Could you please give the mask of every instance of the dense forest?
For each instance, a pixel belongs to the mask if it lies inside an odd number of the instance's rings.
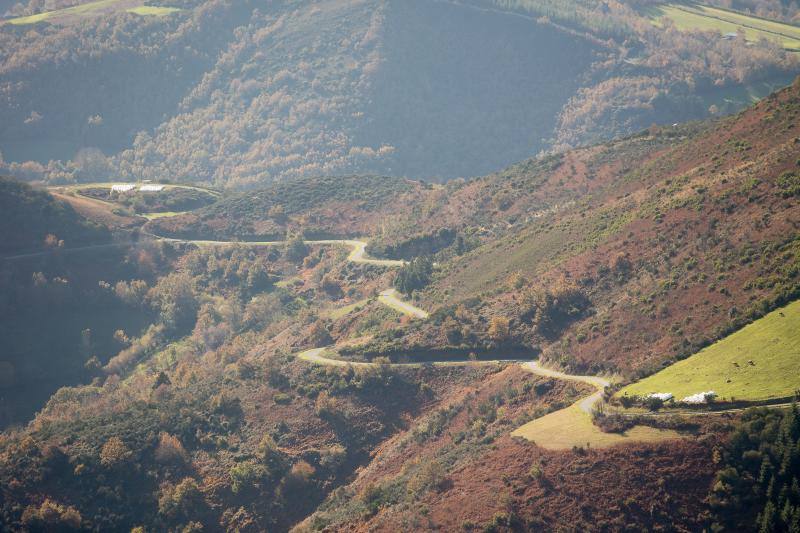
[[[709,3],[716,6],[755,14],[760,17],[790,22],[795,24],[800,23],[800,4],[795,0],[711,0]]]
[[[709,499],[716,527],[723,530],[738,531],[752,530],[767,533],[783,531],[793,532],[800,530],[800,458],[798,448],[800,441],[800,416],[797,405],[793,404],[790,410],[784,412],[775,410],[761,409],[745,413],[726,446],[714,451],[714,462],[720,466]]]

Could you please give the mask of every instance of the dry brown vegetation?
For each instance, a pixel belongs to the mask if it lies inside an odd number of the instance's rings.
[[[436,187],[367,177],[346,180],[352,189],[369,182],[376,188],[348,204],[333,180],[303,181],[278,209],[268,193],[252,193],[247,217],[237,226],[233,206],[248,209],[247,195],[194,213],[197,219],[213,213],[219,237],[253,236],[263,220],[294,231],[289,244],[269,247],[206,247],[166,242],[136,244],[118,264],[124,271],[100,284],[79,262],[41,262],[43,270],[9,270],[4,280],[26,279],[18,296],[37,301],[38,309],[69,301],[71,282],[94,286],[87,308],[102,314],[121,307],[148,318],[138,329],[112,324],[102,351],[82,329],[75,347],[90,361],[82,385],[60,388],[25,429],[5,433],[0,441],[0,520],[14,529],[76,526],[99,529],[288,529],[294,526],[359,530],[514,528],[700,529],[714,522],[704,502],[722,462],[734,414],[693,423],[683,441],[551,452],[509,437],[511,430],[587,395],[586,386],[535,377],[513,364],[466,367],[393,367],[386,358],[541,354],[553,365],[636,376],[684,354],[798,295],[798,195],[800,88],[800,82],[737,116],[701,125],[652,128],[628,139],[526,162],[483,178]],[[427,320],[412,320],[372,301],[401,271],[347,262],[345,248],[312,246],[302,240],[300,230],[369,231],[366,220],[384,220],[370,232],[376,251],[430,254],[405,271],[412,300],[431,313]],[[303,349],[332,343],[348,356],[374,357],[379,364],[368,368],[316,366],[294,356]],[[62,235],[48,241],[57,251]]]

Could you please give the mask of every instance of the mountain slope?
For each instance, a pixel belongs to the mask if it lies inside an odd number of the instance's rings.
[[[337,190],[336,181],[299,181],[308,216],[289,215],[281,226],[265,214],[280,194],[270,189],[184,217],[158,222],[153,227],[157,233],[208,231],[216,238],[255,238],[254,227],[273,227],[273,237],[291,231],[345,237],[372,236],[368,252],[408,260],[419,254],[436,253],[439,263],[429,286],[417,292],[425,308],[440,309],[431,322],[411,324],[401,332],[388,331],[371,345],[353,350],[367,354],[403,354],[410,350],[491,350],[495,345],[488,336],[489,319],[499,314],[511,320],[509,347],[543,350],[545,357],[580,370],[614,369],[632,376],[650,372],[676,358],[684,357],[797,295],[797,235],[798,213],[796,186],[800,148],[795,124],[800,100],[798,82],[741,114],[718,122],[651,129],[631,138],[515,165],[502,172],[466,182],[453,181],[443,187],[412,187],[375,194],[370,209],[356,208],[358,203],[326,204],[326,196]],[[471,334],[443,341],[445,326],[452,318],[469,323]],[[554,313],[555,324],[542,324],[544,312]],[[571,304],[559,311],[558,293]],[[351,177],[348,187],[358,187]]]
[[[482,244],[461,255],[446,247],[437,254],[441,270],[419,294],[422,306],[432,310],[429,322],[415,322],[381,333],[369,344],[340,351],[348,355],[414,357],[429,350],[438,354],[457,347],[508,354],[515,342],[539,347],[548,363],[632,377],[671,363],[789,300],[800,298],[800,139],[796,125],[800,109],[800,81],[737,116],[693,128],[656,128],[637,137],[566,154],[563,158],[533,161],[466,184],[450,183],[428,212],[432,228],[416,228],[416,235],[433,235],[439,223],[476,236]],[[431,416],[381,448],[370,466],[302,523],[309,529],[487,529],[494,530],[619,529],[628,527],[704,529],[711,524],[703,502],[710,493],[716,509],[736,513],[724,494],[737,491],[730,470],[720,470],[712,490],[712,474],[723,445],[729,441],[731,461],[738,461],[744,440],[738,431],[731,440],[723,437],[730,427],[721,417],[699,417],[686,422],[702,437],[652,446],[637,445],[592,451],[584,449],[552,454],[489,430],[517,407],[513,388],[489,398],[494,407],[473,408],[474,418]],[[635,474],[617,476],[646,456]],[[410,220],[397,222],[409,241]],[[425,432],[434,423],[445,425],[432,437]],[[635,487],[627,484],[644,476],[651,480]],[[552,204],[539,204],[558,189]],[[472,390],[478,403],[483,391]],[[424,520],[415,511],[426,508]],[[391,239],[381,247],[392,250]]]
[[[798,70],[797,57],[770,42],[749,43],[652,25],[635,3],[566,2],[339,0],[270,3],[269,10],[251,3],[219,0],[171,0],[168,7],[181,8],[165,17],[142,17],[123,11],[66,22],[0,27],[0,148],[9,162],[0,166],[18,177],[59,183],[115,177],[204,183],[247,190],[277,180],[323,175],[374,174],[441,179],[482,174],[544,150],[574,146],[630,133],[654,123],[668,123],[731,112],[787,82]]]
[[[443,243],[439,271],[418,296],[427,307],[441,306],[437,322],[412,325],[416,333],[399,336],[389,331],[367,351],[404,353],[409,347],[443,346],[443,324],[451,317],[470,324],[472,340],[459,340],[467,346],[490,342],[487,330],[490,318],[500,315],[511,319],[510,344],[543,348],[545,357],[578,370],[613,369],[631,374],[648,373],[662,364],[686,355],[798,295],[798,227],[800,216],[796,190],[800,152],[796,119],[800,110],[800,85],[796,82],[742,114],[695,128],[660,128],[629,139],[515,166],[501,173],[430,192],[430,199],[385,226],[372,251],[401,249],[413,242],[434,242],[442,232],[462,236],[475,249],[454,257],[454,240]]]
[[[246,30],[183,104],[192,109],[160,127],[151,142],[133,154],[149,149],[163,164],[157,171],[182,179],[199,179],[221,183],[239,175],[248,179],[240,185],[302,175],[382,172],[397,175],[450,177],[484,171],[541,149],[555,124],[556,115],[594,59],[598,47],[588,41],[524,19],[435,2],[327,1],[310,8],[301,4],[255,16]],[[542,50],[559,50],[558,55],[544,54]],[[217,133],[221,128],[228,133],[223,139]]]
[[[173,221],[157,221],[144,229],[207,230],[229,243],[150,241],[146,235],[108,270],[91,256],[83,260],[115,278],[103,284],[82,264],[67,271],[88,280],[72,305],[108,318],[119,305],[138,309],[146,326],[100,336],[109,346],[78,341],[72,363],[100,348],[85,370],[92,383],[59,389],[25,428],[0,437],[0,520],[11,529],[57,528],[179,530],[297,530],[575,529],[710,529],[709,491],[722,496],[727,487],[714,484],[715,471],[732,458],[754,466],[764,461],[741,452],[742,437],[730,438],[737,412],[679,420],[661,416],[646,423],[676,431],[681,438],[660,443],[553,450],[511,437],[513,429],[586,398],[587,385],[531,374],[517,363],[496,361],[514,356],[542,359],[541,364],[615,375],[626,382],[687,354],[800,294],[800,135],[800,85],[799,81],[736,116],[699,124],[653,127],[625,139],[524,162],[485,177],[438,186],[384,177],[306,178],[231,197]],[[342,245],[294,240],[283,246],[236,243],[236,239],[288,231],[323,231],[372,239],[374,251],[414,259],[409,264],[353,262]],[[27,306],[32,338],[42,309],[62,298],[64,264],[53,261],[39,277],[25,271],[8,281],[39,297],[40,307]],[[393,281],[420,313],[408,317],[379,297]],[[375,360],[355,367],[340,359],[329,367],[306,355],[325,349],[331,357]],[[381,355],[396,361],[466,359],[457,365],[390,365]],[[637,421],[625,419],[605,430],[623,431]]]
[[[90,223],[78,215],[68,204],[55,199],[47,193],[12,179],[0,176],[0,209],[4,215],[0,219],[0,232],[4,236],[0,245],[0,254],[8,255],[13,252],[34,251],[50,246],[65,246],[70,247],[107,242],[110,236],[106,229]],[[51,235],[50,243],[45,241]]]

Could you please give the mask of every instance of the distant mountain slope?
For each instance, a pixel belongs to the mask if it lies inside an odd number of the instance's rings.
[[[683,33],[668,25],[658,29],[632,3],[578,2],[509,2],[502,0],[472,0],[468,2],[376,0],[277,1],[264,8],[249,0],[171,0],[160,4],[182,9],[164,17],[143,17],[123,12],[87,17],[74,22],[0,27],[0,149],[11,165],[2,165],[8,173],[27,179],[44,178],[52,182],[105,179],[111,174],[128,179],[167,179],[243,189],[303,176],[355,174],[403,175],[415,178],[448,178],[479,175],[548,149],[570,147],[630,133],[654,123],[670,123],[734,111],[787,82],[800,68],[796,57],[773,44],[721,39],[720,35]],[[85,148],[100,148],[109,159]]]
[[[527,19],[425,0],[412,2],[328,1],[310,7],[300,4],[258,14],[183,105],[189,110],[161,126],[149,144],[122,156],[123,163],[148,149],[160,164],[148,171],[192,180],[254,182],[305,175],[377,172],[418,177],[474,175],[541,150],[555,125],[557,114],[586,74],[599,49],[598,45]],[[145,171],[133,161],[129,171],[135,174]]]
[[[108,231],[88,222],[80,216],[66,203],[56,200],[46,192],[32,188],[28,185],[9,178],[0,176],[0,236],[0,254],[7,254],[17,251],[27,251],[41,249],[47,246],[63,246],[72,247],[86,244],[104,242],[109,239]],[[44,242],[49,235],[53,237],[48,243]]]
[[[160,123],[178,112],[181,100],[201,79],[230,40],[233,28],[245,23],[252,8],[247,1],[231,3],[220,0],[176,3],[192,8],[170,17],[142,17],[125,11],[85,19],[66,26],[44,23],[28,26],[0,26],[0,141],[0,152],[10,161],[77,160],[80,171],[93,171],[75,156],[81,148],[95,147],[110,155],[130,146],[140,131],[150,131]]]

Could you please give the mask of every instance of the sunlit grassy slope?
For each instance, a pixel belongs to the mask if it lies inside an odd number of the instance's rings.
[[[128,12],[144,16],[161,16],[176,12],[181,10],[178,8],[169,7],[147,6],[139,6],[133,8],[127,9],[127,13]]]
[[[54,19],[66,19],[72,17],[78,17],[92,14],[98,11],[116,7],[116,4],[123,4],[118,7],[124,8],[131,3],[123,0],[98,0],[96,1],[87,3],[67,8],[45,12],[33,15],[10,19],[4,22],[14,25],[27,25]],[[181,10],[178,8],[151,6],[140,5],[124,9],[128,12],[144,16],[162,16]]]
[[[642,395],[659,392],[670,392],[678,399],[700,392],[713,390],[723,400],[761,400],[791,396],[800,386],[800,300],[771,313],[690,357],[621,390],[618,395]]]
[[[604,448],[620,444],[636,442],[657,442],[671,439],[680,438],[680,434],[671,430],[665,430],[644,426],[637,426],[623,433],[608,433],[601,431],[599,427],[594,425],[589,414],[581,410],[579,406],[575,404],[567,408],[554,412],[532,421],[524,425],[512,432],[512,436],[522,437],[545,449],[556,450],[564,450],[576,447]]]
[[[694,30],[717,31],[722,34],[735,33],[739,30],[743,30],[747,39],[751,41],[757,41],[763,38],[780,44],[784,48],[800,52],[800,28],[789,24],[760,18],[724,9],[696,4],[674,4],[663,5],[651,8],[649,12],[651,17],[657,25],[665,18],[672,20],[680,30]]]

